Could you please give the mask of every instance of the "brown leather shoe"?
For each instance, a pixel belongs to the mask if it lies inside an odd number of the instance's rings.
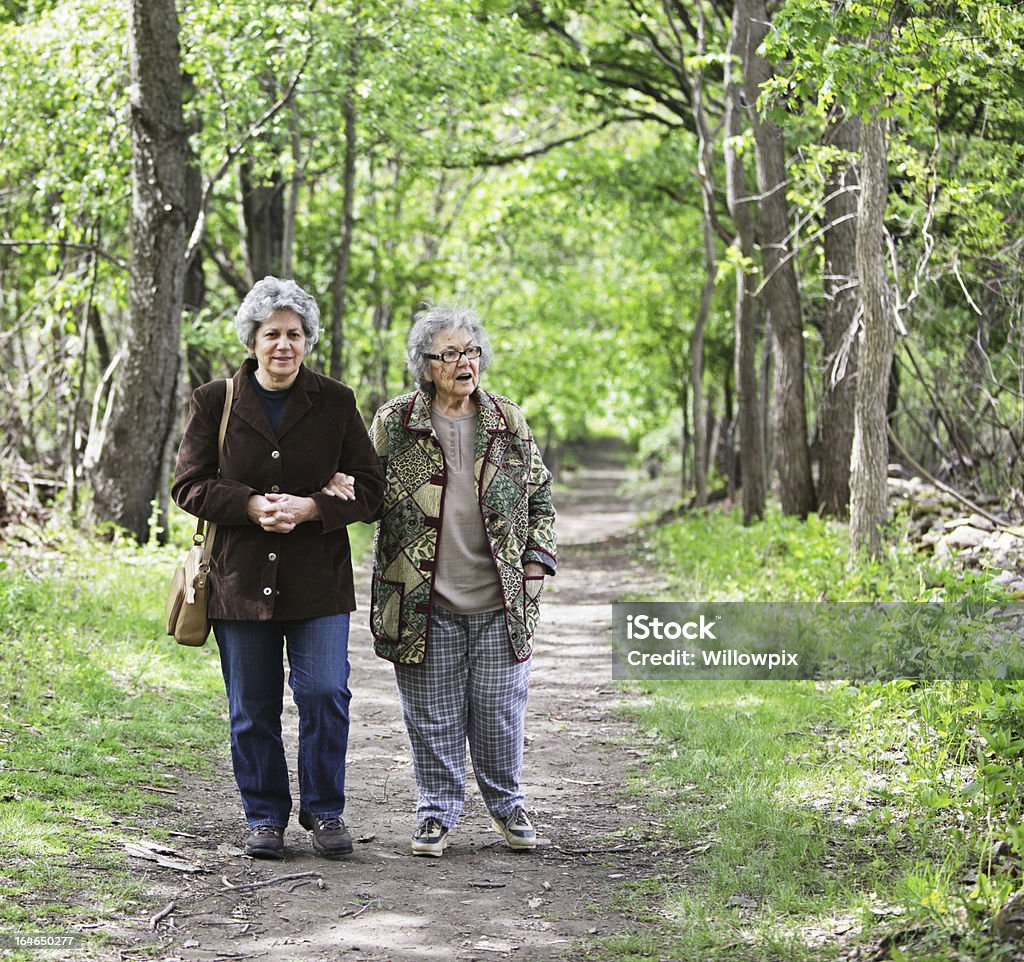
[[[333,858],[351,854],[353,850],[352,838],[341,817],[316,817],[307,811],[299,810],[299,822],[302,827],[312,832],[312,845],[315,852],[327,858]]]
[[[284,856],[284,844],[283,839],[284,829],[280,827],[264,825],[253,828],[243,843],[245,854],[255,858],[281,860]]]

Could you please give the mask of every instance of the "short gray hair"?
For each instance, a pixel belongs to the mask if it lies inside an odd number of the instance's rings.
[[[447,331],[466,330],[483,350],[479,362],[479,370],[482,375],[494,357],[491,344],[479,315],[470,308],[449,304],[427,305],[416,314],[408,336],[406,361],[408,369],[416,380],[420,389],[434,395],[434,385],[425,378],[429,368],[430,360],[422,355],[431,352],[437,334]]]
[[[252,349],[259,326],[278,310],[292,310],[299,316],[306,338],[306,352],[313,348],[319,338],[320,311],[316,301],[293,280],[267,276],[255,284],[243,300],[236,313],[235,324],[238,338],[247,349]]]

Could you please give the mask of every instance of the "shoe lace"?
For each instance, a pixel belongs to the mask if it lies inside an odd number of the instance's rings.
[[[430,818],[421,825],[416,833],[418,837],[426,837],[439,832],[444,828],[438,819]]]
[[[339,817],[334,817],[320,818],[317,820],[320,831],[334,831],[344,829],[344,821]]]
[[[258,836],[265,836],[276,837],[280,834],[281,830],[272,825],[261,825],[252,830],[252,834]]]
[[[506,826],[510,828],[515,827],[527,827],[531,824],[525,810],[521,808],[517,808],[506,821]]]

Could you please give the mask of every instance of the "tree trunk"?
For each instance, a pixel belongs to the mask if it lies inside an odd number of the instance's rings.
[[[354,201],[357,140],[357,118],[354,91],[351,87],[345,92],[343,99],[345,149],[344,159],[342,220],[340,238],[331,290],[330,356],[328,374],[337,379],[342,379],[344,358],[344,335],[348,277],[349,273],[354,230]]]
[[[198,315],[204,306],[206,293],[206,279],[204,261],[204,245],[198,245],[186,265],[183,299],[183,323],[190,323],[190,318]],[[209,353],[195,344],[184,349],[185,366],[180,381],[187,383],[189,396],[192,389],[213,378],[213,373]],[[200,214],[203,189],[201,173],[195,163],[190,163],[185,176],[186,218],[190,229],[196,222]],[[166,487],[166,506],[162,501],[162,515],[164,506],[169,509],[170,488]],[[181,416],[184,406],[179,403],[177,417]],[[194,133],[198,125],[194,125]]]
[[[680,404],[680,442],[681,462],[679,478],[680,482],[679,495],[684,502],[688,495],[689,487],[688,464],[688,454],[690,443],[690,435],[688,411],[688,393],[686,381],[681,381]]]
[[[782,131],[776,123],[761,117],[756,102],[763,84],[773,76],[771,64],[757,52],[770,26],[765,0],[737,0],[734,17],[747,17],[747,36],[743,51],[745,97],[754,136],[759,193],[758,228],[765,277],[764,292],[774,340],[773,461],[777,468],[779,500],[784,514],[806,517],[816,506],[809,451],[804,383],[805,358],[800,292],[789,239],[790,229],[786,191],[786,165]]]
[[[294,252],[298,211],[298,201],[304,177],[305,162],[302,155],[302,148],[300,122],[296,100],[293,95],[290,105],[289,122],[293,172],[290,179],[283,225],[281,277],[294,278]]]
[[[704,108],[704,69],[701,65],[695,71],[693,81],[693,113],[698,136],[697,174],[701,189],[703,212],[704,265],[705,275],[691,343],[690,360],[690,380],[693,393],[694,451],[693,473],[695,494],[694,503],[698,508],[708,504],[707,487],[707,428],[703,389],[704,365],[704,333],[711,306],[717,272],[714,236],[714,185],[712,175],[712,138]],[[699,23],[698,30],[698,56],[706,54],[705,17],[703,4],[698,4]]]
[[[819,513],[843,519],[848,518],[850,495],[850,461],[852,448],[856,387],[857,343],[852,334],[857,323],[856,260],[857,226],[857,173],[853,158],[831,167],[825,183],[824,276],[825,313],[822,334],[822,397],[818,415],[819,433]],[[853,155],[860,149],[860,122],[856,115],[838,119],[829,126],[828,143]]]
[[[887,478],[888,452],[886,408],[894,346],[890,290],[886,271],[884,222],[888,190],[887,151],[883,119],[873,116],[864,126],[861,139],[860,192],[856,254],[859,281],[858,294],[862,312],[851,466],[851,544],[854,549],[875,558],[881,550],[881,529],[887,519]]]
[[[746,267],[754,256],[754,224],[750,197],[747,192],[742,159],[736,148],[736,138],[742,134],[743,90],[735,59],[745,50],[749,20],[737,13],[734,17],[726,55],[726,88],[725,157],[728,207],[736,229],[736,243],[744,262],[736,268],[735,348],[737,420],[740,434],[739,463],[741,477],[744,525],[763,516],[765,504],[764,449],[756,370],[756,315],[752,281]]]
[[[368,386],[367,392],[369,399],[368,411],[375,411],[388,400],[390,395],[388,379],[389,360],[387,351],[381,350],[373,357],[369,358],[363,380]],[[374,332],[375,343],[384,345],[388,340],[393,318],[392,300],[379,297],[374,307],[372,320]]]
[[[252,166],[248,163],[243,163],[239,171],[242,196],[242,211],[246,234],[246,249],[249,274],[257,281],[268,275],[280,276],[282,272],[284,232],[284,183],[280,172],[275,171],[268,183],[256,183],[253,179]]]
[[[734,409],[732,385],[730,376],[734,371],[734,366],[725,370],[723,393],[724,405],[723,423],[724,427],[722,446],[722,471],[726,478],[727,490],[727,497],[731,503],[735,500],[737,485],[740,481],[738,474],[740,469],[736,458],[735,443],[734,438],[737,418]]]
[[[99,452],[90,471],[94,492],[94,511],[98,519],[115,522],[129,530],[140,541],[147,539],[151,506],[164,479],[161,475],[162,454],[173,424],[173,404],[179,371],[179,344],[185,270],[186,228],[185,185],[188,149],[182,109],[182,84],[178,39],[178,20],[173,0],[131,0],[129,30],[132,149],[131,259],[129,285],[129,317],[121,349],[120,379],[112,397],[106,435],[98,443]]]

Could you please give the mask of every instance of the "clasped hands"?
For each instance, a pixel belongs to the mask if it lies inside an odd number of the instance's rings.
[[[264,495],[251,495],[247,503],[247,515],[250,521],[258,525],[266,531],[276,533],[289,533],[298,525],[306,521],[314,520],[320,517],[319,507],[312,498],[280,493],[268,493]]]
[[[276,533],[288,533],[301,523],[319,519],[321,515],[318,504],[313,498],[281,493],[269,493],[262,495],[251,495],[247,504],[247,517],[266,531]],[[338,472],[322,489],[322,493],[345,500],[355,500],[354,477]]]

